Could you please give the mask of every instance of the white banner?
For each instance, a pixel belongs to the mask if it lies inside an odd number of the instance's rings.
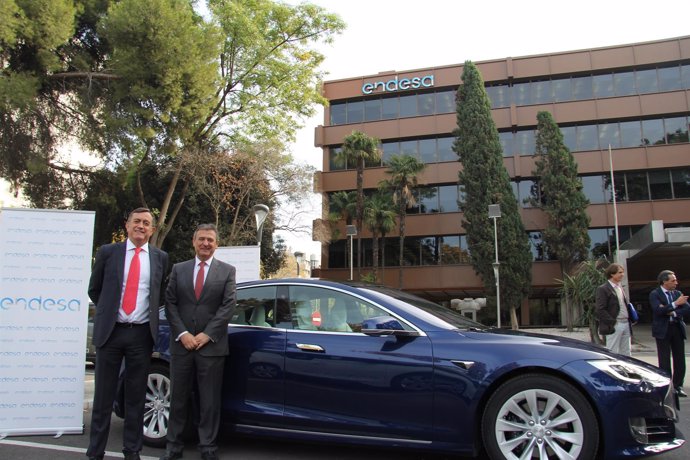
[[[217,259],[230,264],[236,268],[236,283],[258,280],[260,279],[260,246],[241,246],[219,247],[215,251],[214,255]]]
[[[89,298],[87,292],[91,266],[94,218],[94,212],[3,208],[0,211],[0,437],[14,435],[83,433],[83,410],[85,354]]]

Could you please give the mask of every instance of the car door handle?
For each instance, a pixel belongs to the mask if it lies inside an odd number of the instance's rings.
[[[318,345],[310,344],[296,343],[297,348],[304,351],[315,352],[325,352],[324,348]]]

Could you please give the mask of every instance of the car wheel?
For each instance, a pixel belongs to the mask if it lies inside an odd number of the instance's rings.
[[[143,428],[144,434],[144,443],[150,446],[157,447],[164,447],[166,443],[170,410],[170,397],[171,393],[169,367],[167,364],[159,363],[153,363],[150,368],[148,378]]]
[[[590,459],[595,458],[599,442],[599,430],[597,420],[591,406],[584,396],[574,387],[561,379],[552,376],[535,374],[529,374],[509,380],[500,386],[490,398],[483,414],[481,426],[483,442],[487,453],[491,459],[514,459],[529,458],[552,459]]]

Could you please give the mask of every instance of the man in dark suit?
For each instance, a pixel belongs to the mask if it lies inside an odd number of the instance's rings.
[[[103,459],[109,433],[111,415],[123,358],[125,362],[125,387],[123,449],[125,460],[138,460],[143,441],[143,421],[148,373],[151,355],[158,332],[158,310],[161,304],[161,294],[168,261],[168,254],[148,244],[149,240],[155,229],[153,214],[147,208],[137,208],[130,213],[125,225],[128,237],[126,242],[104,245],[98,250],[89,283],[88,293],[95,306],[93,342],[96,348],[95,383],[89,446],[86,453],[89,459]]]
[[[198,386],[200,417],[198,429],[199,449],[203,460],[217,460],[216,438],[220,422],[221,390],[225,359],[229,352],[227,334],[227,327],[235,308],[235,267],[213,258],[217,243],[217,230],[213,224],[202,224],[194,231],[193,242],[196,258],[174,265],[166,292],[166,312],[170,327],[171,379],[171,402],[166,451],[161,460],[181,459],[184,446],[182,436],[189,412],[189,398],[195,378]]]
[[[625,273],[622,265],[613,262],[604,270],[608,280],[596,289],[596,311],[599,324],[599,333],[605,337],[606,347],[613,352],[631,357],[631,348],[632,326],[629,313],[628,301],[623,290],[621,283]]]
[[[686,370],[684,344],[687,335],[683,315],[690,315],[690,306],[687,302],[688,296],[676,290],[678,283],[675,273],[669,270],[663,270],[658,276],[659,287],[653,290],[648,297],[653,316],[652,325],[652,334],[656,341],[659,367],[672,375],[672,381],[677,394],[682,397],[687,396],[682,387]],[[671,355],[673,362],[673,370],[671,370]]]

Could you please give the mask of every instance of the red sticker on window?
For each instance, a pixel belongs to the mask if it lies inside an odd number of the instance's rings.
[[[319,311],[316,311],[312,313],[311,317],[312,325],[317,326],[321,326],[322,322],[322,318],[321,315]]]

